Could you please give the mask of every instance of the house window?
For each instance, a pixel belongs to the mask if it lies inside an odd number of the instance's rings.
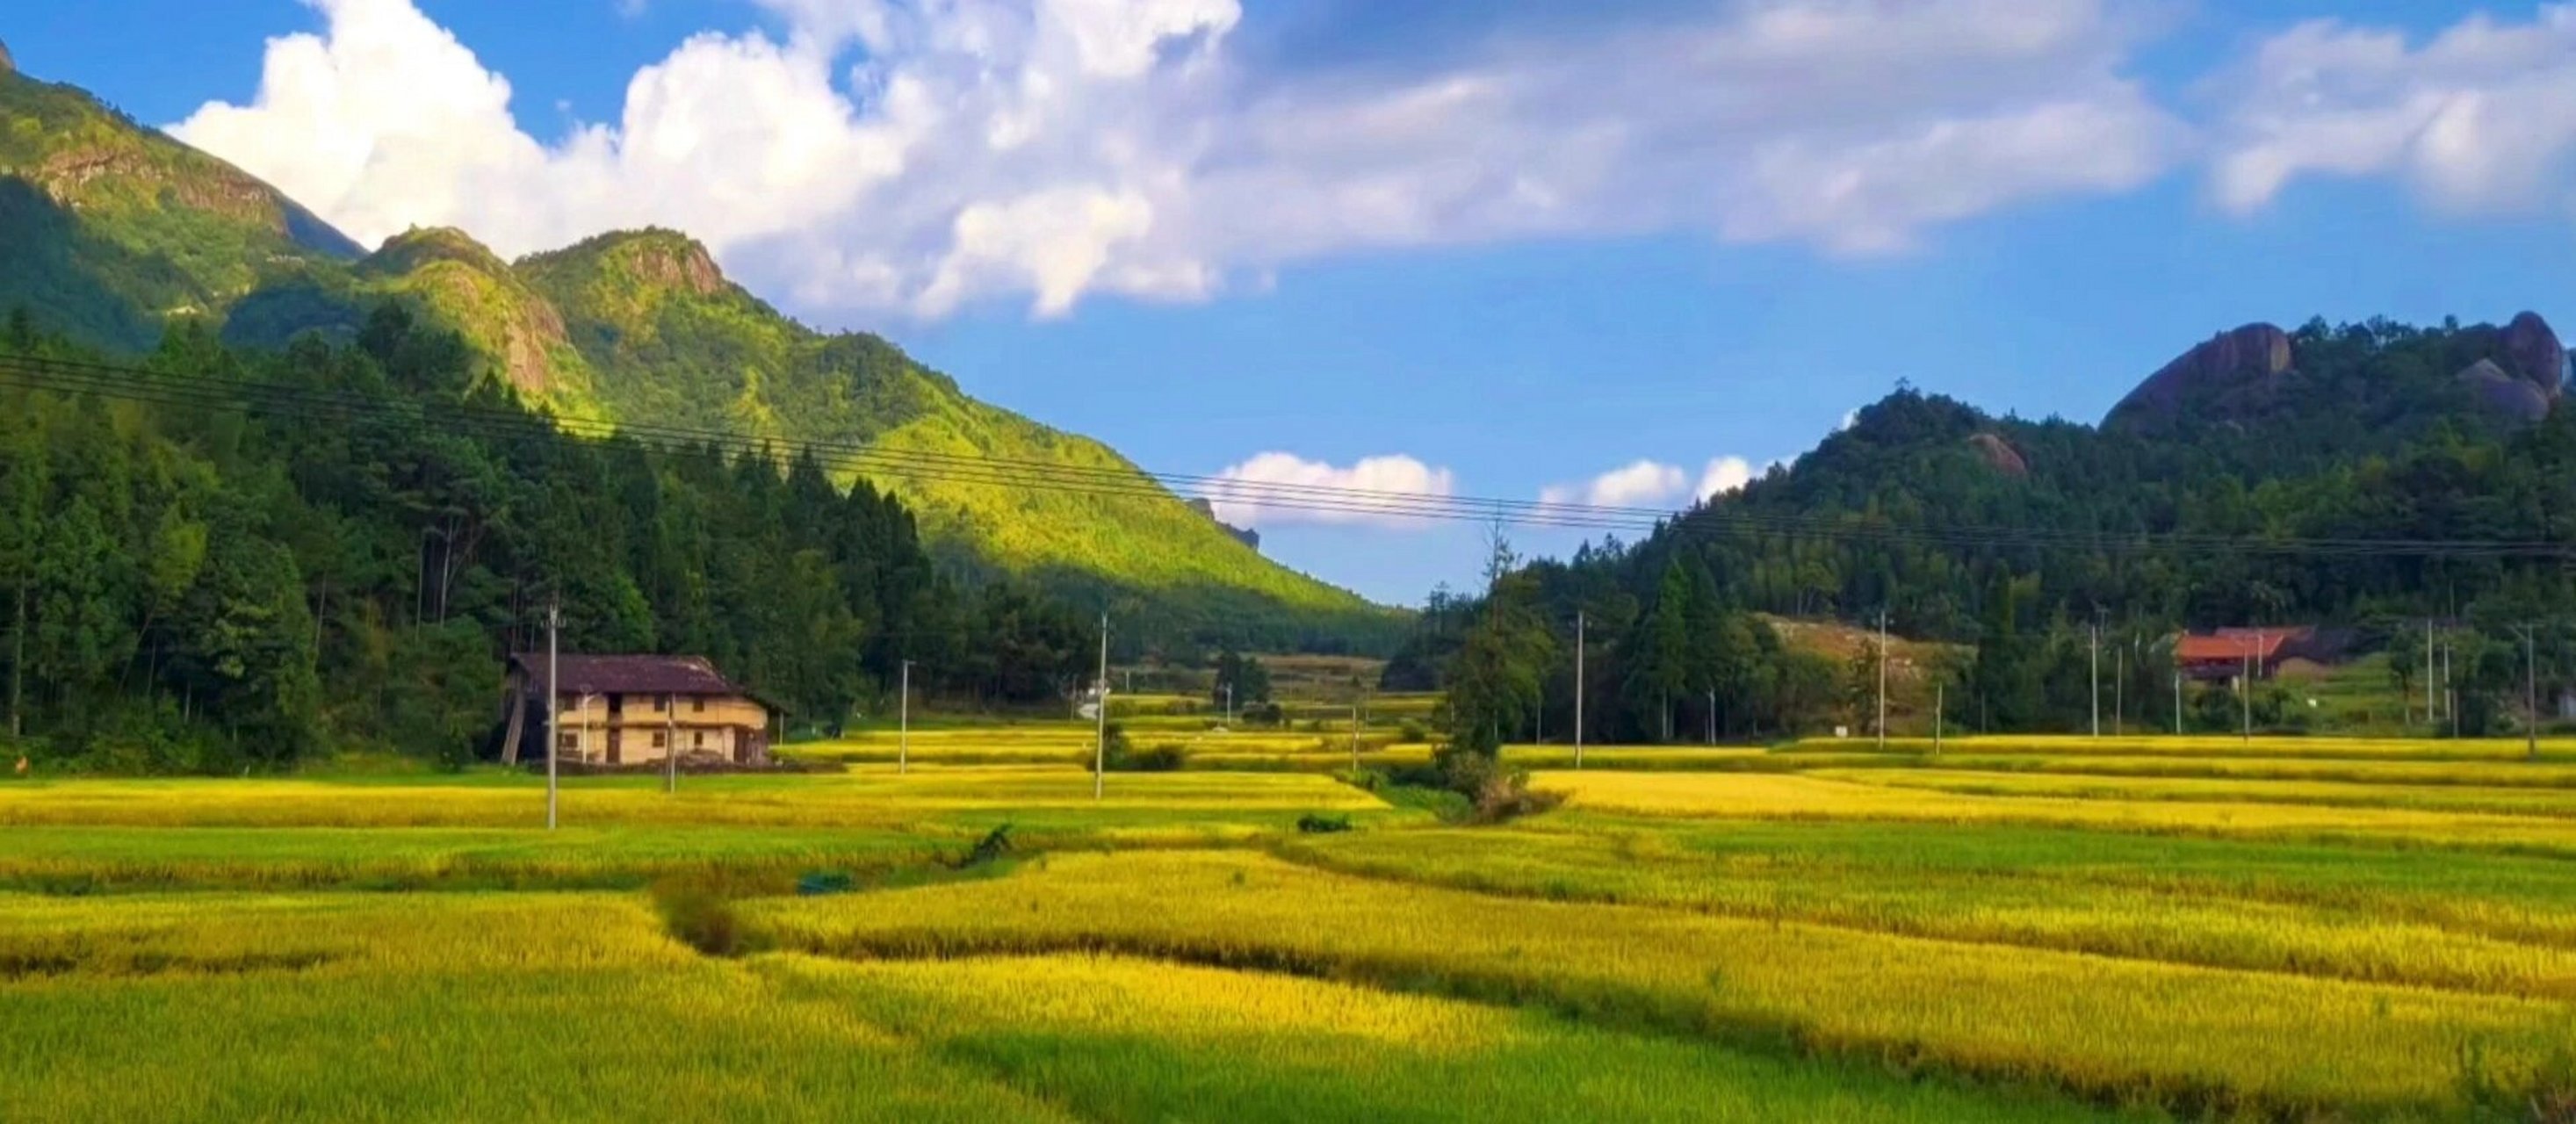
[[[565,732],[559,735],[558,743],[560,749],[577,751],[579,747],[579,737],[577,733]]]
[[[652,734],[651,743],[654,749],[667,749],[667,736],[665,732],[657,731]]]
[[[669,696],[665,695],[656,695],[654,698],[653,707],[654,711],[658,713],[667,710],[669,702]]]
[[[692,731],[693,740],[692,744],[694,748],[702,748],[705,744],[705,731],[701,730]]]
[[[702,713],[705,708],[705,698],[702,696],[693,696],[692,700],[692,713]]]

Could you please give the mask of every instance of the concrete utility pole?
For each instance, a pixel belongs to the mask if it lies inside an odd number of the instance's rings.
[[[2100,628],[2098,622],[2089,628],[2089,658],[2091,688],[2089,693],[2091,736],[2096,739],[2100,738],[2099,705],[2099,638]]]
[[[2115,718],[2114,733],[2115,737],[2125,737],[2125,659],[2126,649],[2115,646],[2115,663],[2116,667],[2114,684],[2115,704]]]
[[[2239,692],[2243,726],[2242,740],[2250,744],[2251,725],[2250,712],[2250,696],[2255,673],[2257,654],[2261,647],[2261,635],[2259,631],[2255,635],[2253,645],[2245,650],[2244,668]]]
[[[2434,622],[2428,617],[2425,631],[2426,653],[2423,671],[2428,725],[2433,725],[2437,733],[2439,717],[2435,702],[2435,676]]]
[[[547,698],[547,781],[546,826],[551,831],[557,827],[558,782],[558,760],[560,745],[559,705],[559,601],[550,601],[547,615],[548,635]]]
[[[1104,793],[1106,733],[1106,719],[1110,695],[1106,661],[1108,649],[1108,614],[1104,611],[1101,616],[1099,669],[1096,717],[1097,740],[1095,758],[1095,800],[1102,800]]]
[[[2537,706],[2536,679],[2536,647],[2533,627],[2526,625],[2516,627],[2515,631],[2519,632],[2525,641],[2526,653],[2526,732],[2527,756],[2536,759],[2538,755],[2537,730],[2540,718]]]
[[[1883,608],[1880,615],[1878,654],[1878,683],[1876,749],[1884,753],[1886,742],[1886,698],[1888,651],[1888,640],[1887,636],[1888,612]]]
[[[14,743],[23,734],[23,679],[28,589],[23,575],[17,589],[15,624],[12,631],[13,649],[11,668],[10,734]]]
[[[1937,757],[1942,753],[1946,707],[1946,683],[1936,684],[1936,706],[1933,754]]]
[[[676,794],[676,764],[680,753],[676,735],[677,696],[673,694],[664,696],[664,712],[666,716],[664,749],[666,760],[666,793]]]
[[[1575,673],[1575,720],[1574,724],[1575,768],[1581,770],[1583,761],[1585,728],[1584,723],[1585,676],[1584,664],[1585,650],[1585,615],[1578,610]]]
[[[1225,699],[1225,722],[1230,729],[1234,723],[1234,708],[1233,704],[1234,688],[1232,682],[1228,681],[1222,685]]]
[[[905,660],[900,663],[900,679],[898,769],[899,775],[908,773],[908,735],[909,671],[913,661]]]

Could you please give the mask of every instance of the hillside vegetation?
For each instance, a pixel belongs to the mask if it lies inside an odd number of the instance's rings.
[[[0,308],[25,308],[36,326],[115,353],[140,354],[178,317],[211,318],[233,346],[275,351],[306,332],[340,343],[354,339],[375,306],[391,302],[460,335],[476,361],[473,379],[562,419],[711,431],[755,439],[1033,463],[1035,480],[1062,483],[1062,470],[1098,471],[1106,495],[970,480],[927,461],[869,463],[864,474],[915,510],[926,543],[950,572],[972,580],[1027,579],[1070,603],[1114,611],[1130,634],[1156,642],[1380,651],[1392,642],[1397,615],[1261,557],[1097,441],[1061,432],[977,400],[873,334],[822,334],[795,322],[724,278],[703,246],[668,230],[611,234],[511,264],[458,230],[411,230],[369,254],[267,185],[122,116],[79,90],[0,72]],[[845,486],[861,473],[824,457]]]

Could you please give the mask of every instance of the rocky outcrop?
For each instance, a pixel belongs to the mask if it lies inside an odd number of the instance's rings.
[[[2000,435],[1989,432],[1979,432],[1966,439],[1990,468],[2013,477],[2026,477],[2029,471],[2027,461],[2019,451]]]
[[[1212,502],[1205,498],[1193,498],[1187,501],[1192,509],[1215,524],[1233,538],[1256,551],[1260,549],[1261,537],[1258,531],[1250,528],[1240,528],[1224,522],[1216,516]]]
[[[2480,407],[2489,412],[2522,423],[2536,422],[2546,417],[2555,397],[2535,383],[2508,371],[2492,359],[2482,359],[2455,375],[2457,380],[2468,390]]]
[[[726,283],[723,274],[704,246],[692,238],[656,231],[652,236],[636,239],[629,258],[631,265],[641,279],[657,287],[684,290],[701,296],[716,294]]]
[[[2547,396],[2553,399],[2564,390],[2568,364],[2567,350],[2548,324],[2536,313],[2527,311],[2518,315],[2504,328],[2499,342],[2503,368],[2512,375],[2537,387]]]
[[[2170,422],[2191,404],[2266,396],[2280,379],[2294,370],[2293,344],[2287,332],[2269,323],[2256,323],[2226,332],[2189,350],[2153,374],[2112,409],[2105,425]]]

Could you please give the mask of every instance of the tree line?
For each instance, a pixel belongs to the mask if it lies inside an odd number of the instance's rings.
[[[1088,616],[1017,581],[961,582],[932,563],[903,504],[864,481],[836,480],[810,457],[571,437],[525,411],[459,339],[385,305],[346,343],[309,335],[276,352],[232,348],[199,323],[179,321],[140,364],[190,387],[184,402],[147,393],[99,395],[22,379],[0,387],[0,662],[11,732],[33,754],[109,769],[226,771],[283,766],[332,748],[376,747],[456,762],[492,751],[504,654],[543,646],[547,607],[560,605],[564,651],[702,653],[730,677],[782,705],[792,726],[832,726],[889,700],[901,660],[914,660],[914,687],[976,706],[1026,705],[1062,697],[1088,674],[1098,635]],[[0,358],[80,361],[99,357],[35,329],[21,312],[0,333]],[[323,415],[274,407],[276,391],[355,395],[368,406]]]
[[[2576,410],[2556,409],[2535,425],[2510,425],[2465,403],[2450,376],[2492,329],[2413,328],[2378,321],[2334,328],[2312,323],[2294,335],[2302,373],[2297,407],[2151,434],[1995,416],[1902,386],[1799,461],[1680,515],[1640,541],[1588,543],[1567,560],[1508,561],[1472,597],[1437,591],[1385,675],[1389,689],[1448,689],[1455,720],[1473,712],[1505,738],[1572,738],[1575,621],[1585,622],[1586,736],[1596,741],[1771,737],[1869,725],[1875,650],[1845,661],[1783,641],[1771,619],[1832,620],[1954,646],[1952,656],[1917,670],[1916,690],[1945,695],[1950,728],[2006,732],[2087,730],[2098,705],[2105,722],[2232,730],[2247,722],[2292,729],[2310,720],[2284,691],[2175,691],[2171,637],[2190,628],[2339,625],[2359,651],[2387,650],[2393,699],[2421,691],[2427,621],[2446,649],[2464,734],[2500,729],[2518,714],[2534,678],[2545,708],[2576,676]],[[2520,552],[2331,545],[2388,542],[2536,545]]]

